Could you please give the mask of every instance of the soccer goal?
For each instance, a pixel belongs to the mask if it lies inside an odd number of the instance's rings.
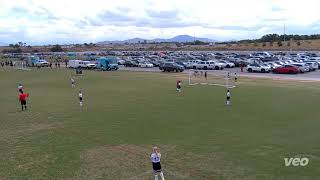
[[[228,71],[224,71],[218,70],[220,71],[201,70],[189,70],[189,85],[205,85],[220,86],[228,88],[232,88],[236,87],[236,79],[235,75]]]
[[[26,64],[26,62],[22,61],[15,61],[14,63],[14,67],[19,70],[32,70],[28,68]]]

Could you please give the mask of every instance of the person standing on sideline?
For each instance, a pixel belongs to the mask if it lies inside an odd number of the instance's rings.
[[[80,90],[78,95],[79,97],[80,106],[83,106],[83,94],[81,90]]]
[[[243,72],[244,65],[242,64],[240,64],[241,72]]]
[[[177,91],[180,92],[181,92],[181,81],[179,79],[176,84]]]
[[[205,80],[207,80],[207,72],[206,70],[204,74]]]
[[[237,77],[237,72],[236,74],[235,72],[234,77],[235,82],[237,82],[238,78]]]
[[[70,78],[72,87],[75,87],[75,81],[72,77]]]
[[[157,147],[153,147],[153,151],[151,155],[151,159],[153,170],[155,176],[155,180],[158,180],[158,175],[160,175],[161,180],[165,180],[164,175],[162,171],[160,160],[161,159],[161,155]]]
[[[227,93],[226,97],[227,95],[226,100],[226,105],[229,106],[230,106],[230,104],[231,94],[229,88],[227,91]]]
[[[27,105],[26,99],[29,95],[29,94],[21,92],[19,94],[19,100],[21,104],[22,111],[27,110],[27,106],[26,103]]]

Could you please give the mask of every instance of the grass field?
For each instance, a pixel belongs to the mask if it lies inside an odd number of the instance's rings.
[[[232,106],[228,108],[224,105],[226,91],[223,87],[205,86],[186,86],[187,75],[175,74],[128,72],[85,72],[85,76],[76,76],[77,87],[72,89],[69,81],[70,71],[64,69],[21,71],[0,68],[0,179],[108,179],[112,180],[125,179],[153,179],[149,157],[152,146],[156,145],[161,149],[164,172],[167,180],[200,180],[237,179],[241,180],[258,179],[317,179],[320,174],[320,145],[319,141],[320,113],[319,109],[320,95],[320,84],[264,80],[260,79],[240,79],[240,86],[232,90]],[[17,83],[23,83],[26,92],[30,93],[29,108],[26,112],[21,112],[18,102]],[[284,162],[285,157],[307,157],[311,160],[306,167],[285,167]],[[79,88],[84,92],[84,108],[79,107],[77,95]],[[178,78],[183,80],[183,92],[179,94],[175,91],[175,83]]]

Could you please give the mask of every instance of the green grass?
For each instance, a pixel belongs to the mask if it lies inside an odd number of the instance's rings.
[[[162,161],[165,174],[169,180],[204,179],[298,179],[315,179],[320,173],[319,117],[320,85],[315,83],[284,82],[259,79],[240,79],[240,86],[232,90],[232,106],[228,108],[224,105],[226,91],[223,87],[205,86],[186,86],[187,74],[183,79],[183,92],[179,95],[175,90],[175,83],[179,75],[175,74],[127,72],[85,72],[85,76],[76,76],[77,87],[72,89],[69,80],[71,71],[62,69],[21,71],[0,68],[0,179],[149,179],[153,179],[149,157],[153,145],[159,146],[163,155]],[[22,83],[30,94],[28,111],[21,112],[18,102],[17,83]],[[284,162],[285,157],[308,157],[310,161],[307,167],[285,167]],[[79,107],[77,95],[79,88],[84,92],[84,108]]]

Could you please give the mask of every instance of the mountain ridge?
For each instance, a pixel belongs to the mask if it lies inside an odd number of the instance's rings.
[[[200,41],[207,42],[217,42],[217,41],[212,39],[206,38],[197,37],[193,37],[189,35],[178,35],[174,37],[167,39],[163,38],[149,39],[138,38],[138,37],[125,40],[121,41],[120,40],[110,41],[103,41],[96,43],[99,44],[124,44],[126,43],[131,44],[144,43],[144,42],[148,43],[152,43],[171,42],[181,42],[179,43],[188,42]]]

